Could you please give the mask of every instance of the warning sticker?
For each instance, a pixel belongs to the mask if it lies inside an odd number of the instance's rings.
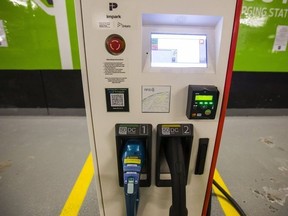
[[[125,158],[124,160],[124,164],[141,164],[141,160],[140,159],[132,158]]]
[[[8,47],[8,44],[5,31],[4,27],[3,20],[0,20],[0,47]]]
[[[142,112],[145,113],[169,113],[170,111],[170,102],[171,86],[142,86]]]

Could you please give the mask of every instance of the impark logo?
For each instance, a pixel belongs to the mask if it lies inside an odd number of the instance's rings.
[[[112,11],[118,7],[118,4],[116,3],[110,2],[109,5],[109,11]]]

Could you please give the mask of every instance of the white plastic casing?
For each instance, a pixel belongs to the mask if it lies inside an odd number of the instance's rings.
[[[138,216],[168,215],[171,204],[171,188],[159,188],[155,186],[155,160],[156,128],[157,124],[170,123],[190,123],[194,125],[194,139],[190,163],[188,182],[186,189],[188,214],[201,216],[213,152],[221,108],[231,41],[235,9],[237,0],[180,0],[174,1],[160,0],[156,1],[152,0],[116,0],[112,2],[101,0],[76,0],[78,32],[80,47],[82,75],[89,133],[95,168],[95,175],[100,215],[111,216],[125,216],[125,202],[123,188],[119,187],[118,180],[116,149],[114,128],[116,123],[148,123],[153,125],[152,162],[152,185],[148,188],[140,188],[141,198],[138,212]],[[207,35],[207,48],[208,68],[151,68],[150,63],[150,33],[172,33],[203,34]],[[186,116],[188,85],[215,85],[220,92],[217,112],[215,120],[189,120]],[[142,97],[145,86],[158,88],[170,91],[169,109],[163,113],[153,111],[156,102],[152,103],[152,112],[143,112]],[[105,88],[129,88],[129,112],[107,112]],[[209,138],[209,144],[205,168],[203,175],[194,175],[199,138]],[[125,40],[126,46],[124,52],[119,55],[112,55],[105,49],[105,39],[112,34],[118,34]]]

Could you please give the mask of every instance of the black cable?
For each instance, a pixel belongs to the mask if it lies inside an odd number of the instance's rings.
[[[224,196],[229,200],[233,207],[237,210],[240,215],[241,216],[246,216],[245,212],[243,210],[239,205],[225,190],[213,179],[213,183],[217,188],[218,189],[219,189]]]
[[[169,216],[186,216],[188,215],[188,211],[186,205],[186,181],[185,164],[184,159],[183,148],[180,137],[174,137],[169,139],[167,144],[165,146],[164,153],[165,151],[166,158],[170,171],[171,175],[172,189],[172,204],[169,211]]]

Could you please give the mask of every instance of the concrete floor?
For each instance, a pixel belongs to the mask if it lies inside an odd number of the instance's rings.
[[[226,122],[217,166],[220,173],[233,196],[237,199],[239,203],[247,213],[247,215],[256,216],[269,216],[267,215],[288,216],[288,116],[285,117],[232,117],[226,118]]]
[[[59,215],[90,150],[88,140],[86,121],[85,117],[2,117],[0,119],[0,216]],[[233,196],[247,213],[252,216],[287,216],[288,206],[286,199],[288,195],[288,117],[227,117],[217,166],[221,175]],[[79,214],[85,216],[98,215],[97,201],[94,181],[90,187]],[[216,198],[213,196],[212,209],[212,216],[220,216],[224,215]]]
[[[84,117],[0,117],[0,215],[6,216],[51,215],[59,215],[70,192],[80,172],[90,150],[88,140],[86,121]]]

